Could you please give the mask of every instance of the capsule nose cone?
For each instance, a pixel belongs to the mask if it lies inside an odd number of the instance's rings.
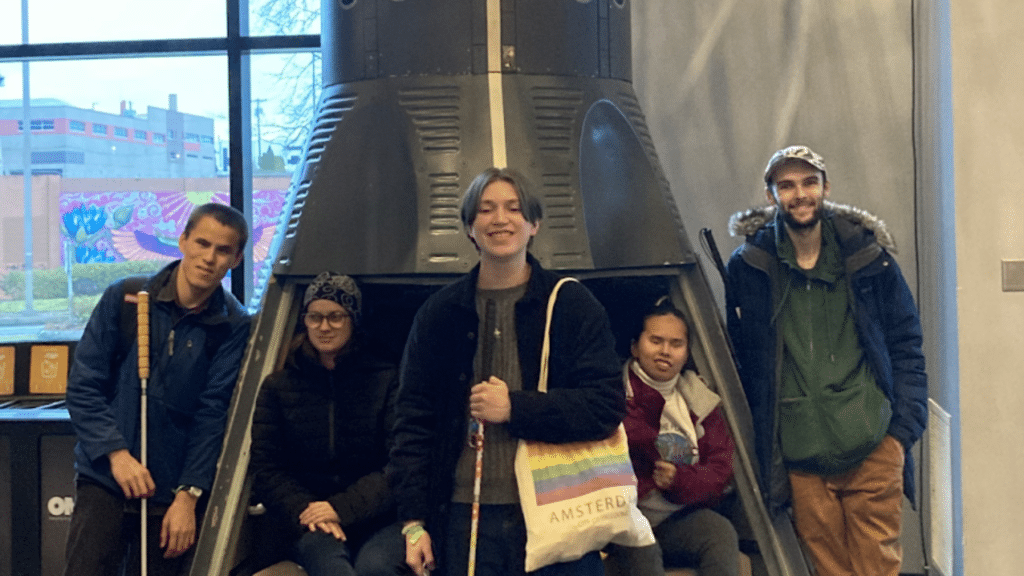
[[[512,12],[497,10],[495,19],[486,11],[501,3],[432,1],[406,2],[360,0],[345,8],[343,2],[324,3],[324,93],[294,193],[294,206],[274,273],[313,275],[326,268],[361,274],[466,273],[479,257],[461,226],[459,211],[462,193],[477,174],[494,165],[517,168],[533,185],[546,214],[530,251],[548,268],[572,270],[658,266],[694,260],[653,148],[637,136],[648,133],[629,79],[629,5],[610,0],[582,2],[516,2]],[[501,71],[488,72],[492,55],[501,63]]]

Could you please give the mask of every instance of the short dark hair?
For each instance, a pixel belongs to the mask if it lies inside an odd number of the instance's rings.
[[[468,232],[475,220],[484,189],[490,184],[499,180],[504,181],[511,185],[518,195],[523,216],[530,223],[535,225],[543,218],[543,209],[541,203],[532,193],[531,186],[524,175],[511,168],[499,168],[491,167],[476,176],[463,195],[460,213],[462,224]]]
[[[202,218],[206,216],[213,216],[220,224],[230,227],[238,233],[239,237],[237,252],[241,252],[247,244],[249,236],[249,228],[244,216],[240,211],[228,205],[212,202],[194,207],[189,217],[183,232],[184,237],[188,237]]]
[[[646,327],[647,320],[654,317],[669,315],[676,316],[683,324],[689,341],[690,328],[689,323],[682,311],[675,307],[669,296],[661,296],[642,316],[634,328],[632,341],[638,342]]]

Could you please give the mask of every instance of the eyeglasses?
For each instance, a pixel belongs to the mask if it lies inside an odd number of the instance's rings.
[[[303,315],[305,324],[309,327],[313,328],[321,326],[322,322],[326,319],[329,325],[334,328],[341,328],[350,317],[348,313],[336,311],[326,315],[318,312],[311,312]]]

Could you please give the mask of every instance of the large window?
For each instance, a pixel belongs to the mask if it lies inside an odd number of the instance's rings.
[[[293,172],[299,165],[320,90],[319,0],[239,0],[235,6],[193,0],[165,3],[142,0],[101,0],[87,4],[70,0],[27,0],[27,28],[22,26],[21,2],[0,2],[0,192],[5,200],[0,208],[0,342],[77,339],[102,290],[116,278],[155,270],[178,257],[177,240],[192,206],[209,201],[228,203],[247,211],[254,239],[243,268],[234,270],[224,285],[253,307],[261,279],[254,271],[265,270]],[[241,78],[241,84],[228,85],[231,77]],[[32,131],[21,130],[27,119]]]
[[[0,44],[15,44],[21,42],[21,25],[20,16],[21,12],[19,2],[9,0],[4,2],[0,2]]]

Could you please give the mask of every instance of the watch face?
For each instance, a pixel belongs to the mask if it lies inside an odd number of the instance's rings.
[[[187,486],[183,485],[179,486],[175,493],[182,491],[185,491],[189,494],[196,498],[202,497],[203,491],[201,488],[194,486]]]

